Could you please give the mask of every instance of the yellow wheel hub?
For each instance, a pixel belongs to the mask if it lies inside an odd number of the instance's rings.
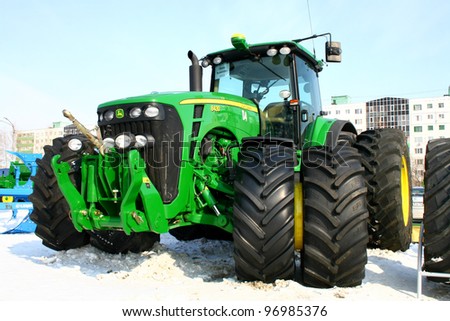
[[[403,154],[402,159],[402,164],[400,182],[401,193],[402,205],[403,221],[405,226],[407,226],[409,222],[410,212],[410,206],[411,198],[410,191],[409,176],[408,165],[406,159],[406,158]]]
[[[294,242],[295,250],[299,251],[303,249],[303,197],[303,192],[302,183],[296,181],[295,185],[294,196]]]

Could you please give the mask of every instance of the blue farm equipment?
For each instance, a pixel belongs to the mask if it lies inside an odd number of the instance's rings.
[[[23,233],[34,232],[36,225],[28,218],[33,209],[32,203],[28,200],[28,196],[32,193],[33,184],[30,178],[35,175],[37,166],[36,159],[41,158],[41,154],[31,154],[7,151],[17,157],[22,161],[14,161],[10,163],[10,168],[0,169],[0,234],[15,233]]]

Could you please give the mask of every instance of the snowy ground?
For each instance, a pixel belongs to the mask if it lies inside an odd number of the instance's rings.
[[[204,239],[188,242],[179,242],[169,235],[164,235],[152,251],[139,254],[113,255],[102,252],[90,246],[68,251],[56,252],[44,247],[34,234],[17,234],[13,235],[0,235],[0,303],[19,302],[36,300],[43,301],[89,301],[136,301],[141,302],[228,301],[232,302],[257,301],[281,302],[285,300],[298,302],[313,301],[334,301],[339,300],[348,302],[397,301],[405,301],[414,306],[417,301],[417,244],[413,244],[407,252],[396,252],[377,250],[369,250],[369,261],[366,267],[366,277],[362,285],[354,288],[313,289],[305,287],[293,281],[278,281],[273,284],[264,284],[260,282],[245,283],[237,281],[234,274],[231,243],[224,241],[209,241]],[[420,301],[450,301],[450,286],[431,282],[423,278],[423,295]]]

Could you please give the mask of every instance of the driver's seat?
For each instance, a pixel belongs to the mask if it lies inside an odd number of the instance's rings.
[[[261,118],[263,134],[270,132],[273,135],[279,137],[288,137],[293,133],[288,133],[292,124],[291,123],[288,118],[288,110],[286,107],[285,102],[274,102],[269,104],[268,104],[262,113]]]
[[[286,110],[285,103],[283,102],[275,102],[268,104],[263,112],[266,119],[270,120],[272,122],[280,122],[284,123],[286,119]]]

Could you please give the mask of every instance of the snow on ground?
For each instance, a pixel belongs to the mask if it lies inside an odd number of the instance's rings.
[[[293,281],[278,280],[273,284],[266,284],[259,282],[240,282],[235,278],[231,242],[206,240],[202,239],[189,242],[179,242],[169,235],[162,235],[161,242],[156,244],[153,250],[139,254],[114,255],[102,252],[88,245],[83,248],[59,252],[46,248],[34,234],[16,234],[14,235],[0,235],[0,301],[48,300],[69,301],[75,300],[100,301],[110,300],[165,301],[172,300],[231,301],[334,300],[359,301],[363,300],[406,301],[416,300],[417,280],[417,244],[413,244],[407,252],[396,252],[381,250],[369,250],[369,259],[366,269],[366,277],[361,286],[350,288],[317,289],[305,287]],[[450,286],[429,281],[423,278],[423,292],[422,301],[450,301]]]

